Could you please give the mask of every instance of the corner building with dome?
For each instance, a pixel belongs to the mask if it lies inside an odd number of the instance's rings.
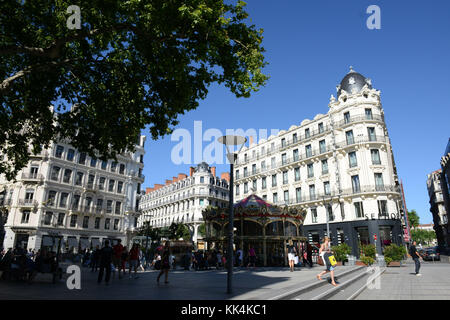
[[[280,131],[278,135],[270,137],[244,147],[239,154],[234,173],[234,189],[236,202],[248,197],[252,193],[275,205],[291,207],[303,211],[306,216],[302,229],[303,234],[311,243],[319,243],[327,233],[327,220],[332,246],[345,242],[352,248],[352,255],[359,257],[361,244],[376,244],[378,254],[382,254],[384,247],[392,243],[403,245],[404,213],[401,190],[380,97],[380,91],[373,88],[371,80],[356,72],[350,66],[350,72],[345,76],[337,87],[337,97],[331,96],[326,114],[318,114],[311,120],[305,119],[298,125],[293,125],[287,130]]]

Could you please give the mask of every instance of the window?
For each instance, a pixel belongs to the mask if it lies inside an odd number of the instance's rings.
[[[32,204],[34,196],[34,190],[27,190],[25,196],[25,204]]]
[[[101,168],[102,170],[106,170],[107,166],[107,161],[105,161],[103,160],[101,164]]]
[[[117,201],[116,202],[115,211],[116,212],[114,213],[119,215],[121,212],[121,202]]]
[[[80,195],[74,195],[72,202],[72,210],[77,210],[79,205],[80,199]]]
[[[283,184],[288,184],[288,171],[284,171],[283,174]]]
[[[274,151],[275,149],[275,144],[273,141],[271,144],[271,151]]]
[[[373,120],[372,110],[369,108],[370,109],[365,109],[365,112],[366,120]]]
[[[272,174],[272,187],[278,186],[277,185],[277,178],[275,173],[273,176]]]
[[[112,162],[111,165],[111,172],[116,172],[117,164],[117,162]]]
[[[329,181],[325,181],[324,184],[324,194],[327,195],[331,195],[330,185]]]
[[[322,122],[318,124],[318,131],[319,133],[323,133],[324,131],[324,126]]]
[[[84,165],[86,161],[86,154],[87,153],[84,152],[80,153],[79,158],[79,159],[78,163]]]
[[[248,193],[248,184],[246,181],[244,184],[244,194]]]
[[[120,174],[124,174],[125,170],[125,165],[124,164],[120,164],[119,171]]]
[[[315,208],[311,208],[311,211],[312,223],[317,223],[317,209]]]
[[[325,153],[326,151],[326,144],[325,140],[321,140],[320,142],[319,140],[319,147],[320,153]]]
[[[123,182],[119,181],[118,184],[117,189],[117,193],[122,193],[123,189],[122,191],[123,187]]]
[[[30,178],[36,179],[37,177],[38,172],[39,168],[37,167],[31,167],[30,170]]]
[[[105,177],[100,177],[99,182],[99,190],[104,190],[105,183],[106,179]]]
[[[267,186],[266,177],[263,177],[262,180],[262,189],[266,189]]]
[[[110,218],[106,218],[105,220],[105,224],[104,228],[105,230],[109,230],[110,228]]]
[[[354,202],[355,212],[356,217],[359,218],[363,218],[364,216],[363,203],[361,202]]]
[[[60,200],[59,207],[64,208],[67,206],[68,193],[62,192],[61,195]]]
[[[267,200],[267,195],[264,195],[262,196],[263,200]]]
[[[101,218],[97,217],[96,219],[95,217],[94,227],[95,229],[99,229],[100,227],[100,222]]]
[[[109,192],[113,192],[114,190],[115,180],[111,180],[113,179],[109,180],[109,185],[108,190]]]
[[[88,183],[87,187],[91,189],[95,188],[94,187],[94,184],[95,176],[91,174],[88,177]]]
[[[88,212],[90,211],[92,202],[92,197],[86,197],[85,202],[85,211]]]
[[[83,175],[85,175],[81,172],[77,172],[76,178],[75,185],[77,185],[81,186],[82,185]]]
[[[236,170],[235,176],[236,174],[236,179],[239,179],[239,170]]]
[[[351,152],[348,154],[349,160],[349,167],[352,168],[357,166],[357,161],[356,152]]]
[[[349,112],[345,112],[344,115],[344,123],[346,124],[350,122],[350,114]]]
[[[328,174],[329,170],[328,172],[328,166],[327,159],[321,161],[322,165],[322,174]]]
[[[244,154],[244,162],[247,162],[248,161],[248,157],[247,154]]]
[[[286,147],[286,139],[284,138],[282,138],[281,143],[282,147]]]
[[[96,210],[96,212],[101,212],[103,205],[103,199],[97,199]]]
[[[62,158],[62,154],[64,150],[64,147],[59,145],[57,145],[55,155],[55,157],[60,158]]]
[[[239,185],[236,185],[235,190],[236,188],[235,194],[238,195],[239,195],[240,191],[239,190]]]
[[[77,222],[78,216],[76,215],[72,215],[71,218],[70,223],[70,227],[75,227],[77,226]]]
[[[375,181],[376,191],[384,191],[384,184],[383,180],[382,173],[376,173],[374,174],[375,178]]]
[[[119,224],[120,219],[119,221],[119,219],[115,219],[114,222],[114,228],[113,226],[114,230],[118,230]]]
[[[58,181],[59,173],[61,169],[61,168],[57,166],[53,166],[52,169],[51,173],[51,177],[50,179],[54,181]]]
[[[272,157],[271,160],[271,167],[272,169],[276,168],[275,157]]]
[[[107,200],[107,204],[106,211],[108,213],[112,213],[112,202],[114,201],[110,200]]]
[[[311,157],[312,155],[312,149],[311,145],[307,145],[306,147],[305,145],[306,157]]]
[[[199,202],[200,207],[201,206],[204,205],[204,199],[200,199]]]
[[[307,165],[307,174],[308,178],[310,178],[314,177],[313,163],[311,163]]]
[[[298,140],[297,133],[294,133],[293,136],[293,143],[296,143]]]
[[[301,202],[301,188],[296,188],[296,201],[297,203]]]
[[[316,199],[315,192],[315,185],[313,184],[314,185],[309,185],[309,188],[310,200],[314,200]]]
[[[266,163],[267,162],[263,161],[261,163],[261,169],[263,172],[266,168]]]
[[[30,211],[28,210],[24,211],[22,211],[22,216],[21,223],[25,224],[29,223],[30,213]]]
[[[257,191],[257,180],[253,180],[252,184],[253,192]]]
[[[89,226],[89,218],[88,216],[84,216],[83,219],[83,228],[88,228]]]
[[[387,212],[387,200],[378,200],[378,204],[379,216],[387,217],[388,213]]]
[[[273,193],[273,202],[274,204],[278,203],[278,197],[277,193]]]
[[[53,212],[52,214],[52,212],[48,212],[48,210],[45,214],[44,219],[44,225],[50,225],[52,221]]]
[[[252,167],[252,173],[253,175],[256,174],[256,164],[253,164]]]
[[[354,142],[353,131],[351,130],[347,131],[346,132],[346,139],[347,145],[353,144]]]
[[[47,205],[51,206],[55,204],[55,201],[57,192],[52,190],[50,190],[48,194],[47,203]]]
[[[71,176],[72,172],[73,171],[69,169],[65,169],[64,173],[63,182],[66,183],[70,183]]]
[[[308,128],[306,129],[305,130],[305,139],[309,138],[310,136],[310,129]]]
[[[75,153],[75,150],[73,149],[68,149],[67,158],[66,157],[67,161],[73,161]]]
[[[353,175],[355,176],[351,176],[352,185],[352,189],[353,193],[357,193],[360,192],[360,187],[359,176],[357,175]]]
[[[244,177],[247,177],[248,175],[248,170],[246,166],[244,169]],[[202,183],[202,179],[201,177],[201,181]]]
[[[287,161],[286,153],[283,153],[282,156],[282,165],[284,165],[288,162]]]
[[[90,162],[90,166],[95,168],[96,167],[97,159],[93,157],[92,157]]]
[[[367,129],[368,131],[369,141],[376,141],[375,130],[375,128],[373,127],[368,127]]]
[[[64,213],[60,213],[58,214],[57,225],[59,226],[63,226],[64,222],[65,213],[64,215]]]
[[[290,191],[286,190],[284,192],[284,201],[285,205],[288,205],[289,203],[289,192]]]
[[[333,211],[331,205],[328,205],[327,207],[328,221],[334,221],[334,216]]]
[[[300,168],[298,167],[296,168],[294,168],[295,181],[300,181]]]
[[[378,149],[371,149],[371,153],[372,163],[374,165],[380,165],[381,163],[379,151]]]

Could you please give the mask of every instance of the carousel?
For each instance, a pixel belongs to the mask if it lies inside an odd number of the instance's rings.
[[[296,244],[307,241],[303,235],[302,226],[307,212],[301,209],[276,206],[269,203],[253,194],[239,202],[234,204],[234,246],[235,250],[242,249],[244,253],[244,263],[246,263],[246,258],[249,248],[253,247],[257,255],[257,265],[264,266],[282,266],[286,264],[286,245],[291,238]],[[224,250],[227,246],[227,237],[229,208],[209,207],[202,212],[206,227],[206,238],[207,250]]]

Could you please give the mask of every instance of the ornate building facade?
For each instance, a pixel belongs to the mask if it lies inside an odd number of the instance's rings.
[[[449,236],[447,231],[448,225],[448,216],[445,207],[442,184],[443,177],[442,172],[442,168],[427,175],[427,187],[430,200],[430,211],[433,216],[434,229],[439,247],[444,248],[447,246],[448,238]]]
[[[145,136],[139,136],[135,152],[128,152],[117,156],[117,162],[112,160],[106,161],[90,157],[85,153],[81,153],[63,141],[55,142],[47,149],[33,156],[27,166],[19,172],[15,182],[0,178],[1,196],[0,202],[8,212],[5,228],[4,248],[19,246],[29,249],[39,249],[44,246],[56,250],[59,243],[64,250],[75,251],[100,245],[106,239],[128,241],[137,222],[140,187],[144,181],[143,164]]]
[[[185,174],[179,174],[171,180],[166,180],[165,184],[155,184],[153,188],[146,188],[146,194],[141,198],[140,205],[140,210],[142,213],[138,223],[139,227],[143,225],[144,221],[149,221],[151,226],[155,228],[167,227],[174,223],[182,223],[189,227],[193,242],[196,243],[198,239],[198,227],[203,223],[202,210],[209,206],[212,206],[221,208],[229,206],[229,173],[222,173],[220,178],[216,176],[215,167],[211,167],[206,163],[202,161],[196,168],[191,167],[189,177]]]
[[[303,227],[303,234],[312,242],[318,242],[326,235],[328,227],[333,245],[345,242],[352,247],[354,256],[359,254],[359,244],[376,244],[379,253],[382,253],[382,247],[390,243],[403,244],[403,207],[395,163],[380,98],[380,92],[372,87],[371,80],[351,69],[337,88],[337,98],[331,95],[328,114],[318,114],[311,120],[303,120],[299,126],[294,125],[274,136],[243,148],[239,154],[235,170],[235,197],[236,202],[248,196],[252,192],[271,203],[300,209],[307,212]]]

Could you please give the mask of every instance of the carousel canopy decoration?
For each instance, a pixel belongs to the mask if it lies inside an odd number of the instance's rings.
[[[306,211],[295,208],[289,208],[286,206],[282,207],[273,205],[257,196],[253,194],[233,205],[235,218],[244,217],[249,217],[286,218],[290,218],[298,220],[302,223],[305,219]],[[228,220],[229,208],[208,207],[202,214],[205,221],[212,220]]]

